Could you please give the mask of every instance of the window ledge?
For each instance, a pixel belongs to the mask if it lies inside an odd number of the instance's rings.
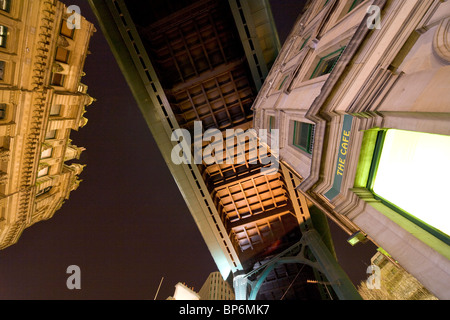
[[[292,91],[296,89],[301,88],[315,84],[322,82],[325,83],[328,78],[330,74],[326,74],[312,79],[305,80],[300,83],[291,90]]]

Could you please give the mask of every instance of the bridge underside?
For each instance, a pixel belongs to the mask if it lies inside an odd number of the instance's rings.
[[[219,0],[202,0],[198,1],[180,0],[136,1],[112,0],[106,1],[90,0],[91,4],[109,40],[111,46],[167,163],[222,274],[226,277],[226,271],[250,273],[302,239],[303,233],[314,228],[305,198],[294,189],[300,182],[283,168],[273,175],[261,175],[261,169],[266,165],[253,161],[254,153],[249,143],[243,152],[243,160],[239,163],[206,164],[204,160],[200,165],[187,163],[177,166],[171,163],[171,149],[175,143],[169,139],[175,129],[187,129],[191,134],[195,133],[195,123],[201,121],[203,132],[209,129],[218,129],[224,136],[227,129],[248,129],[252,127],[253,114],[251,107],[257,95],[258,80],[249,62],[248,48],[243,48],[242,31],[237,29],[233,13],[228,2]],[[324,280],[324,274],[308,265],[300,264],[279,264],[268,272],[260,286],[257,299],[311,299],[330,298],[335,295],[323,285],[306,282],[313,279]],[[255,10],[242,13],[247,25],[256,21],[252,15]],[[237,142],[225,146],[239,152]],[[274,61],[258,61],[267,68]],[[321,236],[329,239],[329,233]],[[261,5],[268,2],[260,0]],[[249,1],[254,4],[259,1]]]

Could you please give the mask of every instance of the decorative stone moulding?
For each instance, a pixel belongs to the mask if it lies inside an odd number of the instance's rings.
[[[57,45],[60,47],[64,47],[65,48],[70,46],[70,45],[67,39],[63,36],[59,36],[57,41]]]

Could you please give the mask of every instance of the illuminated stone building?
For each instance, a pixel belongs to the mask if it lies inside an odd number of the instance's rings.
[[[437,300],[437,298],[433,295],[415,278],[405,271],[402,267],[388,259],[386,255],[378,251],[371,259],[371,266],[378,266],[379,280],[372,279],[364,281],[358,286],[358,290],[363,298],[366,300]],[[373,289],[374,285],[371,281],[379,281],[378,288]]]
[[[278,128],[280,132],[280,161],[284,168],[301,180],[296,189],[348,233],[350,244],[370,240],[386,251],[409,273],[418,279],[432,294],[441,299],[450,299],[450,266],[448,184],[450,173],[450,51],[449,45],[450,3],[442,1],[392,0],[359,1],[318,0],[310,2],[307,10],[297,22],[280,53],[255,102],[255,128]]]
[[[223,278],[220,272],[214,272],[209,275],[199,292],[200,300],[235,300],[233,288],[228,282],[226,282]]]
[[[67,20],[72,16],[61,2],[48,0],[2,0],[0,4],[0,164],[0,248],[3,249],[17,242],[23,230],[40,221],[50,219],[80,182],[78,178],[83,169],[82,165],[74,163],[84,149],[71,144],[70,132],[84,126],[88,120],[83,116],[86,106],[91,104],[93,100],[87,93],[87,86],[81,83],[83,65],[88,52],[88,43],[94,31],[94,26],[83,18],[73,20],[79,29],[68,28]]]
[[[200,297],[198,293],[193,290],[193,288],[189,287],[184,283],[178,282],[175,286],[175,290],[173,296],[169,296],[166,300],[200,300]]]
[[[234,293],[233,288],[228,282],[224,280],[220,272],[212,272],[207,278],[201,288],[199,292],[196,292],[193,287],[189,287],[185,284],[180,282],[175,285],[175,291],[173,295],[167,298],[167,300],[234,300]]]
[[[241,152],[244,161],[228,163],[216,154],[212,164],[204,160],[198,163],[190,161],[197,156],[195,142],[191,155],[189,142],[185,160],[175,164],[172,152],[182,138],[175,133],[183,129],[183,137],[193,137],[196,141],[196,127],[201,126],[200,136],[211,129],[219,130],[219,140],[230,129],[245,131],[253,126],[254,115],[252,107],[258,92],[278,55],[280,46],[268,0],[199,0],[159,0],[155,1],[111,0],[91,0],[90,4],[158,146],[174,178],[223,278],[233,278],[236,299],[354,299],[361,298],[353,285],[337,263],[326,220],[321,211],[310,212],[308,201],[294,189],[300,182],[297,177],[283,170],[265,176],[261,170],[269,166],[265,160],[277,160],[273,154],[266,154],[255,162],[250,143]],[[238,150],[237,133],[232,143],[226,145],[227,150]],[[205,143],[198,148],[203,155],[212,144]],[[323,283],[332,283],[333,290],[328,290]],[[260,150],[265,144],[259,142],[254,148]],[[317,285],[307,282],[317,278]]]

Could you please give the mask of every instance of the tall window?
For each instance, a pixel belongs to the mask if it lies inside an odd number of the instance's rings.
[[[0,47],[5,48],[6,48],[8,32],[8,28],[6,26],[0,25]]]
[[[335,51],[320,59],[316,67],[311,76],[311,79],[322,76],[323,75],[331,73],[339,60],[342,54],[345,49],[345,47],[343,47]]]
[[[308,154],[312,154],[314,139],[314,132],[315,126],[311,124],[295,121],[294,120],[293,127],[294,125],[293,132],[293,145],[298,148],[308,153]]]
[[[288,77],[288,75],[287,75],[282,79],[284,80],[280,81],[278,88],[278,90],[281,90]]]
[[[0,0],[0,10],[7,12],[10,12],[11,0]]]
[[[401,215],[414,222],[426,230],[436,235],[445,234],[448,242],[450,233],[450,212],[448,208],[448,181],[450,181],[450,136],[399,130],[385,130],[378,133],[375,149],[368,181],[367,188],[386,205]]]
[[[268,119],[268,124],[269,132],[273,131],[271,130],[274,129],[275,129],[275,117],[273,116],[269,116]]]

